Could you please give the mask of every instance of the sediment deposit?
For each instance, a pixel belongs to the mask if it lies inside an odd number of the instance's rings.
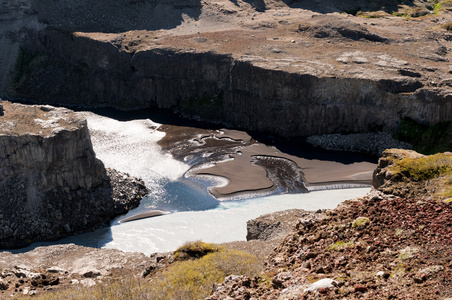
[[[140,180],[113,170],[107,170],[101,161],[96,158],[91,143],[86,121],[78,117],[70,110],[48,106],[30,106],[3,102],[4,115],[0,117],[0,226],[0,248],[21,247],[34,241],[54,239],[67,235],[94,229],[104,224],[114,216],[121,214],[138,205],[141,198],[147,191]]]

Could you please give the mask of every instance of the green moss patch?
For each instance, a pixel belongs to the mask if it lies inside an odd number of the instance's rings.
[[[438,177],[447,175],[448,176],[452,176],[452,155],[448,155],[443,153],[438,153],[438,154],[417,158],[405,158],[401,160],[395,162],[395,166],[393,167],[393,171],[398,172],[403,174],[407,177],[414,180],[421,181],[431,179]]]
[[[352,222],[352,227],[355,228],[363,227],[370,223],[370,219],[366,217],[360,217],[356,219]]]
[[[336,251],[342,251],[346,249],[355,247],[357,245],[351,241],[346,242],[344,241],[339,241],[334,243],[329,246],[329,250]]]

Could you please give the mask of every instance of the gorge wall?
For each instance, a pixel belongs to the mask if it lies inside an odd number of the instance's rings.
[[[0,95],[57,104],[63,103],[86,106],[106,106],[129,110],[152,107],[169,109],[188,117],[284,136],[306,136],[319,134],[379,131],[393,132],[403,118],[407,118],[421,124],[430,125],[452,120],[451,80],[448,63],[451,35],[438,24],[448,21],[447,17],[417,19],[407,22],[390,14],[379,16],[369,24],[366,18],[359,18],[346,13],[357,6],[374,10],[398,7],[390,1],[347,1],[341,2],[325,0],[310,4],[303,1],[180,1],[175,3],[166,0],[97,2],[93,4],[87,0],[56,3],[39,0],[17,0],[0,3]]]
[[[55,239],[71,234],[95,229],[117,215],[124,213],[138,205],[146,190],[142,182],[125,174],[121,174],[113,170],[106,170],[102,162],[95,157],[86,122],[70,110],[47,106],[29,106],[3,102],[3,114],[0,119],[0,248],[21,247],[34,241]]]
[[[35,99],[46,102],[90,106],[105,106],[128,110],[152,107],[169,108],[188,116],[208,121],[218,122],[252,130],[287,136],[305,136],[328,133],[365,132],[375,130],[393,131],[402,118],[409,118],[419,123],[430,125],[450,120],[452,115],[451,95],[442,91],[424,88],[421,81],[412,77],[344,77],[320,76],[310,72],[292,72],[276,70],[274,61],[265,63],[253,57],[235,58],[231,56],[209,52],[189,51],[157,47],[131,53],[112,43],[104,42],[80,35],[51,30],[41,34],[40,47],[24,48],[14,80],[14,96]],[[313,67],[306,61],[304,68]]]

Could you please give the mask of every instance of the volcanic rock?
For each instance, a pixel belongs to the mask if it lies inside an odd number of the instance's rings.
[[[95,157],[88,130],[86,121],[78,117],[70,110],[48,106],[30,106],[3,102],[5,114],[0,117],[0,204],[0,248],[7,248],[24,246],[34,241],[56,239],[66,235],[96,229],[115,216],[121,214],[138,205],[141,198],[146,192],[143,183],[135,178],[105,168],[102,162]]]

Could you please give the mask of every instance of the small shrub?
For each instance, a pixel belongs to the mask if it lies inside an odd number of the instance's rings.
[[[203,242],[201,241],[195,241],[193,242],[189,242],[180,247],[174,252],[175,256],[175,260],[185,260],[193,258],[200,258],[210,253],[219,251],[220,248],[217,245]]]
[[[212,286],[223,281],[225,277],[232,274],[254,276],[259,273],[261,266],[257,258],[253,255],[235,250],[226,250],[208,254],[198,260],[177,262],[172,265],[151,282],[151,299],[202,299],[208,296],[211,292]]]

